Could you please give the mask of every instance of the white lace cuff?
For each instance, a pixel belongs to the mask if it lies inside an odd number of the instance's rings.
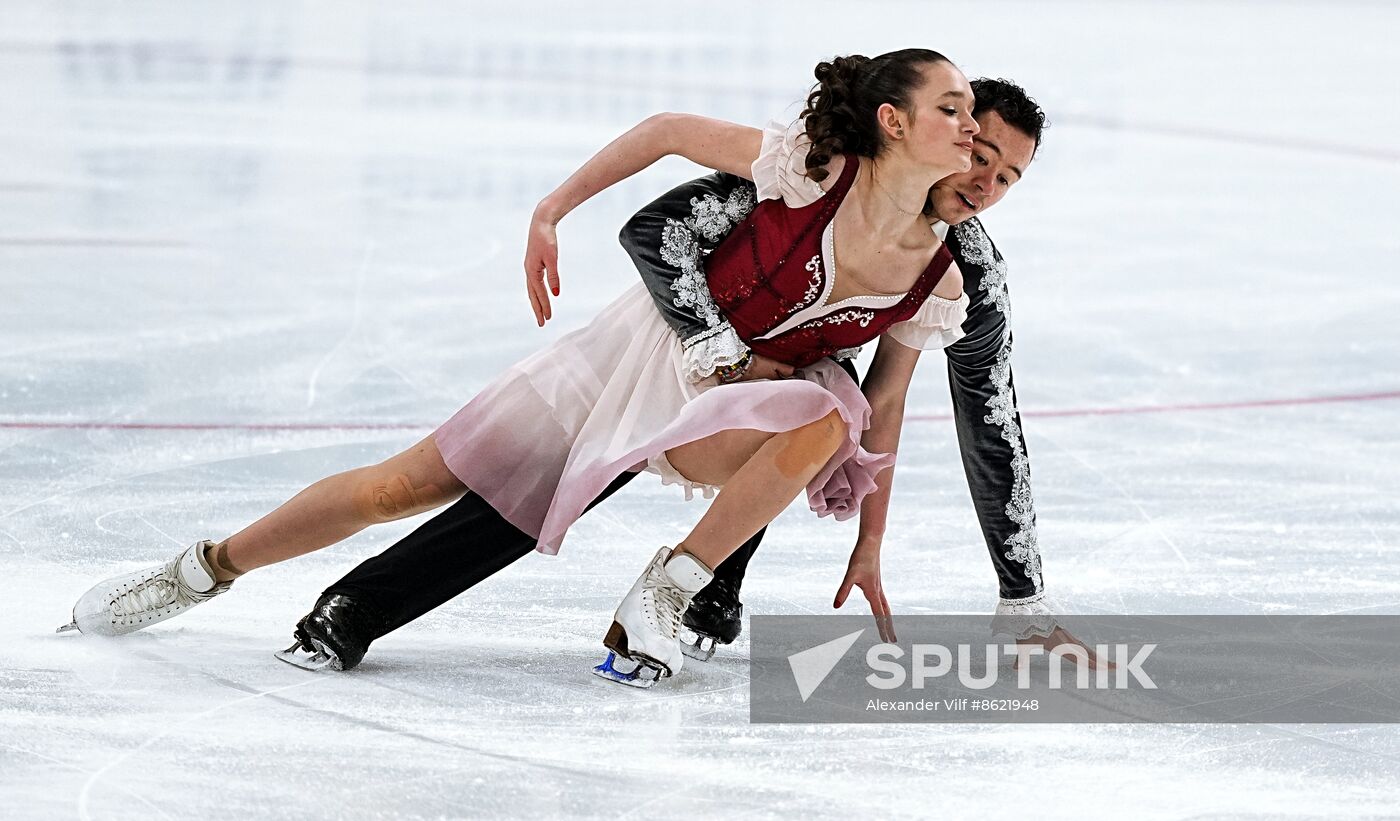
[[[832,356],[837,361],[853,359],[857,358],[861,352],[863,346],[855,346],[855,347],[839,349]]]
[[[1055,616],[1064,612],[1060,605],[1042,591],[1032,596],[1018,599],[999,599],[992,622],[992,634],[1008,634],[1019,640],[1037,636],[1049,636],[1058,626]]]
[[[683,369],[685,377],[693,383],[700,382],[714,374],[718,368],[736,364],[749,352],[748,346],[744,343],[728,321],[723,322],[683,342]]]

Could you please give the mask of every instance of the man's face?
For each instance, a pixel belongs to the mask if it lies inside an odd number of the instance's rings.
[[[1013,185],[1017,183],[1033,158],[1035,147],[1033,138],[1008,124],[996,112],[987,112],[976,116],[982,130],[974,138],[974,149],[969,170],[946,177],[935,184],[932,192],[935,214],[950,225],[955,225],[983,212],[999,201]]]

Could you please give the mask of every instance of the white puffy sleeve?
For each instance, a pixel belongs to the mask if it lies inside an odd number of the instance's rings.
[[[893,325],[884,332],[907,347],[923,350],[942,350],[962,338],[965,334],[961,326],[966,319],[969,299],[965,292],[954,301],[930,294],[915,315],[908,320]]]
[[[751,168],[759,199],[782,199],[788,207],[798,208],[811,204],[825,194],[820,184],[807,177],[805,163],[811,144],[805,133],[804,122],[800,119],[790,126],[773,120],[764,128],[760,153]]]

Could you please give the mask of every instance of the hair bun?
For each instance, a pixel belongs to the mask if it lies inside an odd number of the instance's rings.
[[[863,55],[856,55],[836,56],[832,60],[819,62],[814,71],[814,75],[819,83],[836,82],[849,86],[853,86],[858,83],[864,68],[871,62],[870,58]]]
[[[909,108],[911,93],[925,81],[920,69],[926,64],[948,61],[942,54],[924,49],[905,49],[872,58],[858,54],[835,57],[817,64],[813,72],[817,83],[809,95],[801,115],[811,145],[805,163],[808,177],[819,183],[829,175],[825,167],[837,154],[850,153],[866,157],[875,157],[884,144],[876,119],[876,110],[886,101],[900,108]]]

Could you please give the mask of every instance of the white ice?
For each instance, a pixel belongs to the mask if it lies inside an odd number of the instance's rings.
[[[0,815],[13,818],[585,816],[1352,818],[1400,813],[1400,735],[1393,726],[750,726],[744,641],[653,692],[626,691],[590,677],[612,608],[658,544],[676,539],[703,509],[646,478],[580,522],[557,559],[534,556],[381,643],[352,675],[308,675],[271,658],[323,586],[411,529],[417,520],[372,529],[335,548],[248,576],[229,597],[121,642],[51,634],[92,581],[236,530],[319,476],[387,456],[427,433],[508,363],[585,320],[635,278],[614,234],[634,208],[700,169],[669,160],[590,203],[561,227],[563,290],[555,323],[536,330],[521,287],[522,236],[532,205],[605,141],[654,111],[688,110],[755,124],[795,108],[820,57],[922,44],[945,51],[970,73],[1015,78],[1052,116],[1042,156],[985,222],[1011,266],[1016,379],[1027,432],[1047,585],[1076,610],[1093,613],[1395,613],[1400,606],[1400,439],[1394,430],[1400,387],[1400,202],[1399,11],[1387,3],[936,3],[476,4],[95,3],[8,1],[0,15]],[[997,591],[958,462],[941,359],[931,355],[917,377],[902,454],[883,572],[898,613],[990,612]],[[773,526],[744,591],[751,614],[828,612],[855,531],[793,507]]]

